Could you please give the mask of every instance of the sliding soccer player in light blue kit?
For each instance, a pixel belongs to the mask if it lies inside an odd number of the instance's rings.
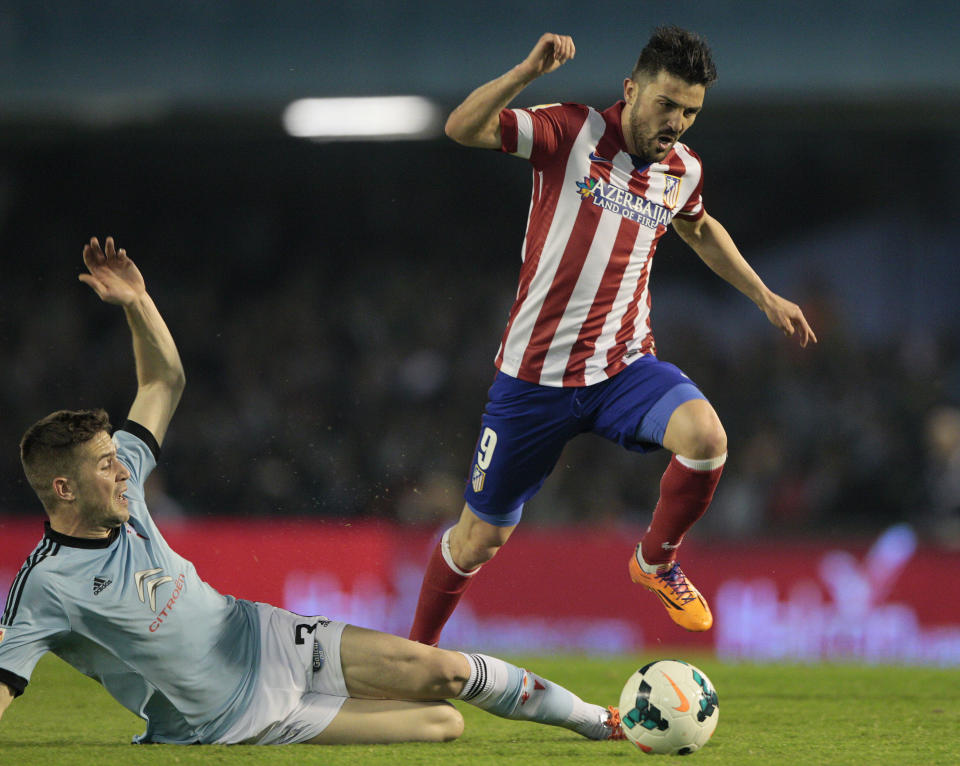
[[[567,689],[494,657],[438,649],[322,617],[304,617],[273,606],[223,596],[199,578],[192,564],[168,547],[144,503],[143,483],[156,465],[165,433],[184,387],[184,374],[176,347],[133,262],[107,238],[104,249],[93,238],[82,253],[89,273],[80,276],[104,301],[123,307],[132,335],[139,389],[126,421],[114,434],[103,410],[56,411],[29,427],[20,444],[25,474],[49,516],[43,539],[14,578],[0,624],[0,716],[25,689],[38,659],[49,650],[103,685],[122,705],[147,721],[146,731],[135,742],[172,743],[328,744],[450,740],[462,733],[463,716],[444,699],[461,699],[499,716],[561,726],[595,740],[622,739],[617,710],[585,703]]]
[[[105,474],[104,488],[112,502],[101,523],[109,531],[106,537],[91,539],[62,534],[50,528],[13,583],[1,624],[7,626],[0,650],[3,668],[0,679],[17,688],[22,685],[5,674],[28,676],[38,659],[48,650],[100,682],[128,709],[147,718],[149,726],[143,738],[150,741],[173,742],[218,741],[234,718],[249,705],[255,685],[260,641],[255,604],[221,595],[199,578],[192,564],[175,553],[162,538],[144,505],[142,482],[156,464],[157,442],[146,428],[129,421],[110,440],[106,413],[92,413],[83,419],[59,413],[45,423],[47,432],[70,429],[70,435],[86,434],[93,438],[80,446],[96,474]],[[44,449],[27,436],[28,457]]]

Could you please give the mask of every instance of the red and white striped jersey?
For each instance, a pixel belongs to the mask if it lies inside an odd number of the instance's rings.
[[[649,276],[656,244],[675,215],[695,221],[705,213],[701,198],[702,168],[698,155],[678,142],[662,162],[638,166],[625,144],[621,128],[623,100],[602,112],[586,105],[567,103],[529,109],[504,109],[500,115],[502,151],[529,159],[533,167],[533,191],[523,249],[519,285],[496,360],[499,370],[522,380],[548,386],[585,386],[608,379],[643,354],[656,353],[650,322]]]

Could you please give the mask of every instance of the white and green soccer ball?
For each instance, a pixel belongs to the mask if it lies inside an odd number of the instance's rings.
[[[684,755],[692,753],[704,746],[715,730],[719,716],[718,697],[712,683],[702,671],[686,662],[675,660],[660,660],[649,663],[630,676],[621,693],[619,707],[623,732],[628,739],[646,753]]]

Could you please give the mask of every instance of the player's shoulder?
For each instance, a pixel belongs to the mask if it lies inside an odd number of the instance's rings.
[[[589,111],[592,107],[575,102],[549,102],[533,105],[522,106],[523,110],[535,112],[544,110],[565,111],[578,111],[582,112]]]
[[[160,447],[155,437],[148,429],[133,421],[127,420],[113,435],[113,441],[116,446],[118,457],[132,473],[131,479],[135,483],[141,483],[146,477],[157,465],[160,455]]]
[[[64,556],[62,555],[63,545],[46,535],[26,558],[11,584],[0,623],[7,625],[12,624],[21,603],[25,601],[33,601],[45,594],[52,594],[56,589],[53,583],[62,575]]]
[[[550,117],[566,119],[584,116],[595,110],[591,107],[580,103],[572,102],[552,102],[522,107],[522,110],[542,117]]]
[[[677,142],[674,147],[674,152],[686,162],[693,162],[698,168],[702,169],[703,165],[703,162],[699,154],[688,145],[684,143]]]
[[[29,571],[38,570],[47,571],[55,566],[62,549],[61,543],[47,529],[47,533],[38,543],[30,554],[26,558],[21,566],[18,576]]]
[[[113,437],[119,451],[138,451],[149,455],[155,463],[159,460],[160,448],[155,436],[145,427],[131,420],[127,420],[114,432]]]

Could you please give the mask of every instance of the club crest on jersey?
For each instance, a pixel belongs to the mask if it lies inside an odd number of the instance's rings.
[[[668,207],[652,202],[641,195],[635,194],[614,184],[589,175],[581,181],[576,182],[577,192],[584,201],[590,200],[594,205],[655,230],[660,226],[667,226],[673,218],[671,211]],[[675,206],[679,193],[679,178],[667,176],[676,182],[668,185]]]
[[[681,183],[681,178],[667,174],[665,174],[665,187],[663,197],[663,205],[670,210],[674,209],[678,202]]]
[[[472,474],[472,487],[475,493],[481,492],[483,488],[486,474],[479,466],[475,465]]]

